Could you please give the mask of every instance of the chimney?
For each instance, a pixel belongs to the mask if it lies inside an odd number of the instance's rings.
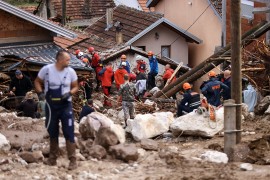
[[[108,31],[113,25],[113,8],[107,8],[106,11],[106,22],[107,26],[105,30],[106,31]]]
[[[122,35],[123,24],[121,22],[117,21],[117,23],[116,21],[114,25],[116,28],[116,41],[117,45],[124,43],[123,42],[123,33]]]

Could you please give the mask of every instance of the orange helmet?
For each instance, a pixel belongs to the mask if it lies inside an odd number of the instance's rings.
[[[217,74],[213,71],[210,71],[208,74],[209,77],[215,77],[216,75]]]
[[[183,89],[186,90],[191,89],[191,85],[188,83],[184,83],[183,85]]]
[[[75,52],[76,55],[78,55],[80,51],[78,48]]]
[[[121,59],[126,59],[126,55],[122,54],[124,55],[121,55]]]
[[[153,54],[152,50],[151,52],[150,50],[148,53],[148,56],[152,56]]]
[[[88,59],[87,58],[83,58],[82,61],[82,62],[87,63],[88,63]]]
[[[94,47],[89,47],[88,50],[90,53],[94,51]]]

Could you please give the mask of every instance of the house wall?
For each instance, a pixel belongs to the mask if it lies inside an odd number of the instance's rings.
[[[0,44],[9,43],[14,43],[32,41],[53,41],[53,37],[50,34],[51,32],[32,23],[13,15],[2,10],[0,10]]]
[[[163,25],[159,25],[159,26],[155,28],[151,31],[132,44],[132,46],[144,46],[146,47],[145,51],[153,51],[153,53],[159,55],[157,56],[161,56],[161,46],[164,46],[171,45],[171,49],[170,53],[171,57],[169,57],[177,62],[183,62],[184,64],[188,64],[188,43],[187,43],[185,38],[181,37],[179,34],[174,31],[171,30]],[[156,39],[155,34],[158,33],[159,37],[160,38]],[[175,42],[172,44],[170,43]],[[175,39],[178,38],[177,40]]]
[[[198,64],[213,54],[216,46],[220,46],[221,44],[222,25],[220,20],[211,7],[209,7],[205,12],[197,21],[194,25],[192,25],[195,21],[203,12],[209,4],[207,0],[161,0],[155,7],[155,11],[158,12],[163,13],[165,17],[180,27],[184,29],[193,34],[204,41],[200,45],[194,44],[189,44],[189,66],[192,67],[196,66]],[[188,3],[191,2],[191,4]]]

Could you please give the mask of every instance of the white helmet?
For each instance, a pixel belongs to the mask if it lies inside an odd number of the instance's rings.
[[[125,62],[121,62],[121,66],[127,66],[127,63]]]
[[[83,52],[79,52],[78,55],[80,57],[84,55],[84,53]]]
[[[135,61],[142,60],[142,56],[141,55],[137,55],[135,59],[137,60]]]

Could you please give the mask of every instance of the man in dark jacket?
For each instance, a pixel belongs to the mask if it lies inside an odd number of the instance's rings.
[[[25,96],[27,92],[32,90],[33,86],[31,80],[25,74],[24,76],[20,70],[16,70],[15,75],[17,77],[12,78],[9,88],[10,94],[15,94],[17,96]],[[12,92],[13,88],[15,88],[15,89],[14,93]]]
[[[183,115],[183,111],[184,112],[188,113],[193,111],[193,110],[197,108],[201,105],[200,98],[200,94],[191,90],[191,85],[188,83],[184,83],[183,86],[183,88],[185,92],[183,95],[183,98],[181,102],[179,103],[177,111],[177,115],[178,117]]]
[[[88,99],[86,103],[82,108],[81,113],[80,111],[79,122],[80,122],[83,117],[88,115],[89,114],[90,114],[95,111],[93,107],[93,100],[89,99]]]
[[[229,87],[225,85],[225,84],[221,82],[216,79],[216,73],[214,71],[210,71],[208,75],[209,76],[209,80],[204,86],[201,90],[202,92],[207,98],[208,103],[214,106],[219,107],[217,106],[221,105],[220,96],[221,98],[221,91],[222,89],[224,93],[227,93],[229,91]]]
[[[224,73],[223,83],[228,86],[229,90],[227,92],[223,92],[223,99],[226,100],[231,99],[231,71],[229,70],[225,70]]]
[[[155,78],[158,73],[158,64],[157,60],[152,51],[149,51],[148,54],[150,68],[150,72],[148,74],[147,85],[147,89],[150,90],[156,86],[155,79]]]
[[[25,100],[21,102],[18,108],[18,110],[22,111],[23,112],[23,116],[28,117],[34,118],[38,118],[37,107],[37,103],[33,98],[33,94],[32,92],[28,92],[25,97]]]

